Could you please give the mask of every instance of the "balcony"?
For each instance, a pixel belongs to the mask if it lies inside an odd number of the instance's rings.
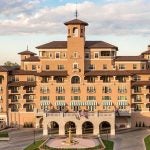
[[[26,112],[34,112],[34,109],[30,109],[26,108]]]
[[[15,93],[13,94],[18,93],[20,92],[17,90],[10,90],[10,91],[12,94]]]
[[[34,93],[34,90],[26,90],[26,93]]]

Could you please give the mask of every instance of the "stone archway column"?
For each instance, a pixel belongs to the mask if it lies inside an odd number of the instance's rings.
[[[114,135],[115,135],[115,123],[111,123],[111,133],[109,134]]]
[[[76,135],[82,135],[82,124],[76,123]]]
[[[94,135],[98,135],[99,133],[99,125],[98,124],[94,124],[93,129],[93,133]]]
[[[35,127],[35,128],[39,128],[40,127],[39,123],[40,119],[36,118]]]
[[[46,118],[43,118],[43,135],[48,135],[48,124]]]
[[[64,123],[60,123],[59,126],[59,135],[65,135],[65,124]]]

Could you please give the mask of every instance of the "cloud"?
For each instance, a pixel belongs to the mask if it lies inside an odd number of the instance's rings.
[[[124,1],[110,0],[105,3],[96,3],[89,1],[84,1],[78,4],[79,18],[89,23],[88,32],[90,34],[115,34],[124,35],[131,34],[138,35],[136,34],[145,35],[150,35],[150,1],[144,0],[128,0]],[[63,22],[74,18],[75,4],[71,3],[67,3],[61,6],[58,6],[54,8],[46,6],[40,7],[42,3],[42,0],[29,0],[25,2],[25,0],[14,0],[12,3],[12,0],[1,0],[0,3],[0,35],[13,34],[33,34],[37,33],[52,34],[61,34],[65,33],[65,28]]]

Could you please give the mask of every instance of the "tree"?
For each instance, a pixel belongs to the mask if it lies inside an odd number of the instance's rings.
[[[4,66],[18,66],[20,65],[15,62],[16,63],[14,63],[10,61],[8,61],[4,63]]]

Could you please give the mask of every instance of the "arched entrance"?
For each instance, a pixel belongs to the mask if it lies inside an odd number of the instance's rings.
[[[74,122],[70,121],[66,123],[65,126],[65,134],[69,134],[68,133],[70,127],[72,132],[74,134],[76,134],[76,126]]]
[[[89,121],[87,121],[83,123],[82,126],[82,134],[93,134],[93,127],[94,129],[93,124]]]
[[[43,119],[42,117],[39,121],[39,127],[42,128],[43,128]]]
[[[57,122],[53,121],[51,121],[48,125],[48,134],[59,134],[59,124]]]
[[[111,132],[111,126],[109,122],[105,121],[101,122],[99,126],[99,130],[100,134],[107,134]]]

